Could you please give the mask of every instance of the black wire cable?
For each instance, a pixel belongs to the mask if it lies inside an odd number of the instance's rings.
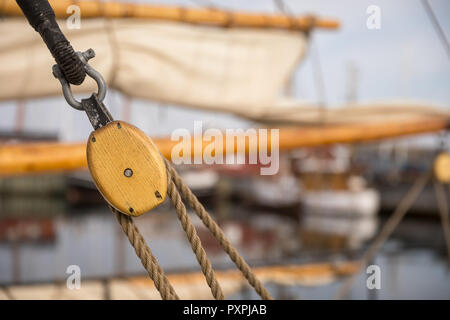
[[[47,0],[17,0],[17,2],[30,24],[41,36],[68,82],[75,85],[79,85],[84,81],[86,74],[83,63],[82,62],[62,32],[57,23],[54,11]]]

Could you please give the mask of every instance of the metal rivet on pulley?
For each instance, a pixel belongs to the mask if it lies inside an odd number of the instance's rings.
[[[132,169],[128,168],[127,167],[124,171],[124,175],[127,177],[131,177],[133,174],[133,173]]]

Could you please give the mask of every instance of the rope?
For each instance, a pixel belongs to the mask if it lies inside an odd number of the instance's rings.
[[[220,244],[224,250],[250,284],[256,291],[262,299],[269,300],[273,299],[269,293],[264,287],[262,283],[257,279],[250,267],[240,255],[226,237],[224,233],[212,218],[189,188],[183,181],[176,171],[172,166],[169,161],[163,157],[166,165],[168,175],[171,179],[169,186],[173,187],[174,182],[177,189],[181,191],[182,196],[196,213],[205,225]]]
[[[273,298],[256,277],[249,266],[225,236],[223,232],[210,216],[189,188],[168,161],[163,157],[166,166],[168,182],[167,192],[176,210],[178,218],[185,232],[198,261],[213,296],[217,300],[221,300],[225,299],[222,289],[218,281],[215,273],[203,247],[195,228],[192,223],[182,199],[182,196],[194,210],[205,225],[221,245],[249,283],[263,299],[268,300]],[[115,214],[116,218],[130,242],[160,294],[162,299],[167,300],[180,299],[169,282],[162,269],[130,216],[123,214],[110,206],[111,211]]]
[[[140,259],[142,264],[147,271],[150,277],[153,281],[163,300],[176,300],[180,299],[171,285],[150,249],[147,245],[143,237],[134,223],[131,217],[124,214],[118,211],[114,208],[110,206],[111,211],[115,214],[117,220],[121,226],[124,232],[127,236],[137,255]]]
[[[440,40],[444,49],[449,57],[450,57],[450,45],[442,27],[430,4],[428,0],[422,0],[422,3],[426,12],[432,23],[436,33]]]
[[[0,292],[2,292],[3,290],[5,300],[15,300],[14,296],[11,294],[10,290],[6,287],[0,287]]]
[[[414,184],[399,204],[378,235],[364,254],[358,267],[354,274],[345,281],[338,294],[336,299],[342,299],[347,296],[359,271],[367,265],[369,261],[371,261],[379,249],[395,229],[416,200],[428,181],[431,175],[431,171],[429,170],[417,179]]]
[[[224,300],[224,295],[220,286],[216,278],[216,275],[206,254],[195,229],[186,211],[186,208],[182,201],[181,197],[173,181],[173,178],[168,166],[167,168],[168,180],[168,188],[167,193],[171,199],[177,213],[178,217],[190,243],[193,251],[195,254],[198,262],[201,267],[202,271],[214,297],[217,300]]]
[[[435,194],[441,219],[441,222],[443,229],[447,250],[448,263],[450,264],[450,230],[449,211],[446,198],[444,187],[441,182],[435,179],[434,184]]]

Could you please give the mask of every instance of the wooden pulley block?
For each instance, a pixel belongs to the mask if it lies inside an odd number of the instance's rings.
[[[444,183],[450,183],[450,153],[446,152],[441,152],[436,158],[434,162],[434,173],[436,178],[440,181]]]
[[[91,133],[87,145],[87,159],[89,170],[98,189],[109,204],[123,213],[133,216],[139,216],[164,202],[167,190],[167,177],[165,165],[161,155],[150,138],[137,128],[123,121],[113,121]]]

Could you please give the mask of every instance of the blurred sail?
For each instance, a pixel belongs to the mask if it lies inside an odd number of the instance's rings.
[[[416,101],[403,99],[383,101],[376,101],[345,105],[340,107],[326,108],[316,105],[288,99],[283,99],[273,108],[262,110],[256,119],[261,122],[309,125],[325,124],[330,125],[345,125],[378,124],[383,125],[396,123],[398,125],[403,124],[420,123],[437,121],[450,122],[450,111],[442,106],[438,106],[426,101]]]
[[[317,105],[298,101],[281,94],[295,69],[305,56],[308,42],[306,34],[301,31],[275,29],[225,28],[152,20],[128,19],[101,19],[82,19],[81,29],[68,29],[63,19],[59,23],[67,37],[77,50],[95,49],[97,57],[90,62],[103,75],[110,86],[131,97],[215,111],[224,111],[257,121],[275,123],[314,124],[410,123],[431,120],[450,121],[450,112],[433,106],[426,102],[390,101],[325,109]],[[62,94],[59,82],[52,76],[51,69],[54,62],[39,35],[31,30],[24,18],[9,18],[0,21],[0,100],[19,99],[58,96]],[[72,87],[74,92],[90,93],[97,89],[95,82],[91,80],[78,87]]]
[[[140,98],[212,110],[223,110],[249,117],[258,116],[261,112],[276,105],[281,91],[295,68],[304,56],[307,40],[304,32],[270,29],[232,28],[218,28],[169,22],[129,19],[83,19],[80,29],[67,29],[65,21],[59,21],[63,31],[76,50],[95,49],[97,56],[91,63],[105,78],[110,86],[130,96]],[[47,49],[37,33],[32,31],[25,19],[4,19],[0,24],[0,64],[2,68],[0,75],[0,100],[43,97],[61,95],[60,83],[51,75],[51,68],[54,62]],[[83,86],[72,88],[76,92],[91,92],[96,89],[94,81],[87,81]]]

